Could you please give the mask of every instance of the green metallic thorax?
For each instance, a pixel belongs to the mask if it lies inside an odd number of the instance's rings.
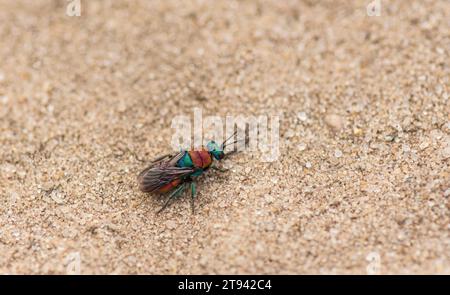
[[[188,152],[184,152],[184,154],[182,158],[178,161],[177,166],[180,167],[193,167],[193,163],[191,158]]]
[[[192,160],[188,152],[185,152],[182,158],[177,162],[177,166],[180,167],[186,167],[191,168],[189,167],[194,167]],[[200,176],[204,171],[203,169],[199,169],[199,170],[191,174],[190,176]]]

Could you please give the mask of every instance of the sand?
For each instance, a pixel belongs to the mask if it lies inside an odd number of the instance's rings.
[[[450,2],[445,0],[425,1],[381,1],[381,15],[369,17],[366,11],[367,1],[81,1],[81,16],[66,16],[66,1],[22,1],[0,0],[0,273],[17,274],[281,274],[450,273],[450,34]],[[247,115],[280,115],[280,159],[271,163],[262,162],[259,153],[240,153],[222,164],[229,172],[210,171],[199,182],[195,216],[190,213],[189,197],[181,198],[160,215],[155,215],[164,199],[139,192],[135,177],[152,158],[171,150],[172,118],[178,115],[191,115],[194,107],[200,108],[205,116]]]

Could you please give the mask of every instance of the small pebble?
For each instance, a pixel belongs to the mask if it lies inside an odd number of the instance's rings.
[[[445,197],[449,197],[450,195],[450,189],[449,187],[446,191],[445,189],[444,195]]]
[[[127,107],[125,103],[121,102],[120,104],[119,102],[118,108],[118,112],[122,113],[126,111]]]
[[[387,135],[384,137],[385,141],[390,142],[392,142],[394,140],[395,136],[391,135]]]
[[[295,134],[294,130],[290,129],[285,133],[285,137],[288,138],[293,138]]]
[[[450,146],[448,146],[442,150],[442,155],[444,159],[446,159],[450,158]]]
[[[341,130],[343,127],[344,123],[342,117],[339,116],[334,114],[329,114],[325,116],[325,123],[335,131]]]
[[[357,127],[353,128],[353,133],[355,136],[359,136],[363,135],[363,130],[360,128],[355,128]]]
[[[52,191],[52,192],[50,196],[52,200],[58,204],[63,204],[64,202],[64,194],[56,190]]]
[[[171,220],[168,220],[166,223],[166,227],[171,230],[175,229],[177,225],[175,221]]]
[[[305,194],[312,193],[313,192],[313,188],[308,186],[305,186],[303,189],[303,191]]]
[[[299,112],[297,115],[298,119],[303,122],[305,122],[307,120],[307,116],[305,112]]]
[[[337,159],[338,158],[342,157],[343,154],[341,150],[337,149],[334,151],[334,155]]]
[[[403,152],[406,153],[410,152],[411,149],[409,145],[405,144],[403,144],[402,147]]]
[[[420,150],[424,150],[429,147],[429,142],[427,141],[422,142],[419,146]]]
[[[304,151],[306,149],[307,145],[304,143],[300,143],[298,146],[299,151]]]
[[[270,195],[266,195],[265,198],[266,203],[270,204],[271,203],[273,202],[273,197]]]

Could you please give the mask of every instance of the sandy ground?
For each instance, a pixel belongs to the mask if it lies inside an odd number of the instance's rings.
[[[364,1],[82,1],[81,17],[66,16],[66,1],[26,1],[0,0],[0,273],[155,274],[254,273],[450,273],[450,61],[450,2],[445,0],[425,1],[381,1],[381,16],[368,17]],[[278,162],[263,163],[257,153],[240,153],[222,165],[232,170],[225,173],[211,171],[198,184],[197,214],[191,215],[189,198],[179,199],[162,214],[154,214],[164,200],[139,192],[135,177],[151,158],[171,149],[173,116],[192,113],[194,106],[202,109],[204,115],[280,115],[281,152]]]

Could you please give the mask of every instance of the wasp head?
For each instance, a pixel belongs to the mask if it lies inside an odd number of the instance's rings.
[[[225,154],[222,147],[218,145],[215,141],[211,141],[207,143],[207,148],[210,154],[217,160],[222,160],[225,156]]]

